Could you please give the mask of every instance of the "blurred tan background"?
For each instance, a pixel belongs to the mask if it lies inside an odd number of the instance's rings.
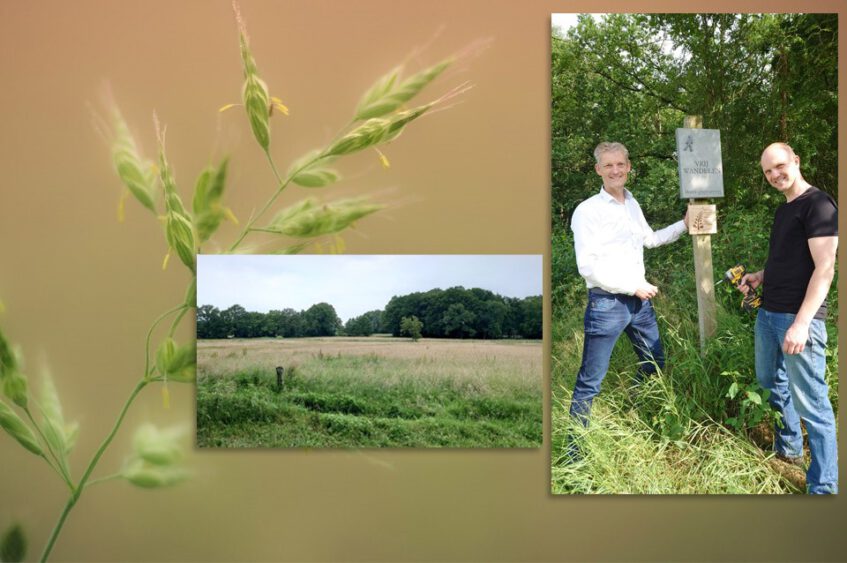
[[[115,219],[120,191],[105,142],[95,133],[90,112],[106,79],[148,156],[155,150],[152,110],[168,125],[168,153],[184,195],[211,154],[231,153],[231,179],[225,199],[242,220],[273,191],[273,180],[239,109],[218,115],[220,105],[239,101],[242,77],[234,22],[229,1],[26,2],[0,1],[0,297],[7,307],[0,321],[9,339],[21,345],[31,374],[44,362],[52,367],[68,418],[81,421],[81,436],[73,458],[76,478],[108,429],[143,368],[143,340],[152,319],[181,300],[187,278],[175,259],[164,273],[159,266],[166,250],[160,228],[140,206],[130,200],[124,224]],[[554,498],[549,495],[549,437],[543,449],[518,451],[196,451],[190,456],[195,478],[173,489],[146,492],[117,481],[88,490],[72,514],[54,552],[54,560],[91,561],[402,560],[813,560],[844,559],[844,498]],[[466,79],[475,85],[454,108],[422,118],[386,149],[393,167],[383,172],[374,153],[357,154],[339,164],[346,179],[325,194],[336,198],[371,192],[393,206],[363,221],[345,240],[349,253],[543,253],[549,273],[549,13],[597,9],[589,2],[437,1],[245,1],[241,3],[261,75],[291,109],[290,117],[273,119],[272,152],[282,167],[327,140],[348,120],[363,90],[415,48],[431,43],[410,66],[419,69],[479,39],[492,38],[492,46],[461,71],[439,78],[422,96],[428,101]],[[2,434],[0,444],[0,530],[19,520],[29,534],[29,558],[37,557],[65,501],[63,486],[44,464]],[[164,411],[158,389],[144,391],[96,475],[116,470],[128,452],[133,429],[143,421],[194,423],[193,387],[172,385],[172,407]],[[797,9],[789,2],[735,2],[686,3],[685,8],[718,11]],[[675,11],[676,2],[607,2],[606,11]],[[839,2],[814,2],[815,11],[846,11]],[[317,194],[293,186],[283,202]],[[216,240],[231,243],[236,230],[225,224]]]

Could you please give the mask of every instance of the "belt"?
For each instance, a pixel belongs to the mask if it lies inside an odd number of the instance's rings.
[[[594,294],[612,296],[627,296],[624,294],[620,294],[609,292],[600,288],[596,287],[589,289],[589,293]]]

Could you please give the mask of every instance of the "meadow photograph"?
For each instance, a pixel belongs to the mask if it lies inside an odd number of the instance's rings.
[[[540,256],[200,256],[198,266],[197,361],[197,445],[212,448],[379,447],[538,448],[542,438],[542,313]]]

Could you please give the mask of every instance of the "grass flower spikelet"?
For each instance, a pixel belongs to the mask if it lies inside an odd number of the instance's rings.
[[[435,102],[412,109],[395,113],[387,117],[373,118],[369,119],[343,136],[329,147],[322,155],[326,157],[339,156],[353,153],[373,146],[391,141],[398,137],[406,125],[419,117],[429,110]]]
[[[368,90],[356,110],[355,120],[361,120],[383,116],[396,110],[421,92],[425,87],[442,73],[456,60],[451,57],[408,78],[398,84],[399,74],[399,68],[394,69],[382,78]]]
[[[356,221],[384,207],[384,205],[370,203],[361,198],[352,198],[321,205],[317,204],[313,199],[307,199],[281,211],[273,220],[266,230],[298,238],[309,238],[337,233],[346,228]]]
[[[205,242],[218,228],[223,219],[227,217],[227,209],[220,204],[226,180],[228,159],[224,159],[218,167],[209,166],[202,171],[196,183],[192,206],[196,230],[199,244]]]
[[[315,150],[307,154],[293,163],[290,167],[288,173],[294,183],[303,187],[324,187],[339,180],[341,176],[337,171],[326,166],[333,160],[328,157],[321,157],[321,150]]]
[[[133,455],[127,460],[121,473],[122,477],[132,484],[145,488],[158,488],[173,485],[187,478],[190,474],[180,464],[184,457],[184,449],[182,443],[186,431],[179,426],[161,430],[148,423],[143,425],[136,431],[133,441]]]
[[[168,246],[176,252],[180,259],[192,272],[196,273],[195,252],[196,248],[192,222],[186,211],[178,194],[170,167],[165,157],[164,140],[160,137],[160,151],[159,155],[160,167],[160,175],[165,196],[165,229]],[[166,266],[167,262],[165,262],[162,269]]]
[[[37,441],[34,434],[19,416],[7,405],[0,400],[0,426],[26,449],[35,454],[43,457],[44,453]]]
[[[113,164],[118,175],[122,182],[143,206],[155,213],[155,175],[151,168],[152,163],[141,156],[136,143],[118,107],[113,104],[112,111],[112,129],[113,140],[111,150]]]
[[[272,106],[267,86],[263,80],[259,77],[255,61],[251,51],[245,25],[237,5],[233,2],[233,7],[239,27],[239,41],[245,81],[242,90],[242,98],[254,136],[265,152],[269,151],[270,139],[270,130],[269,119]],[[287,108],[283,111],[287,113]]]

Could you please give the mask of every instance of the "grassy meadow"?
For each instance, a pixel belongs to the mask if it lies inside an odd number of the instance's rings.
[[[222,448],[361,447],[441,447],[486,448],[540,447],[542,439],[542,348],[540,341],[422,339],[418,341],[377,335],[366,337],[198,340],[197,357],[197,446]],[[276,365],[286,367],[284,389],[276,390]]]

